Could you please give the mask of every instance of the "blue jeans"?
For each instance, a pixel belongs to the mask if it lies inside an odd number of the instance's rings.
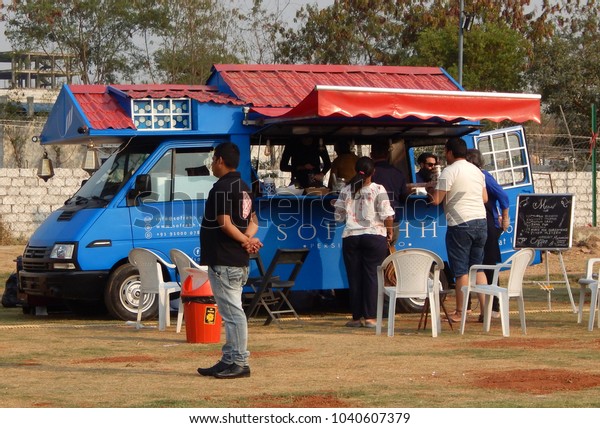
[[[222,348],[222,353],[221,362],[228,364],[234,363],[240,366],[248,365],[248,359],[250,354],[247,348],[248,331],[247,320],[245,313],[242,307],[242,290],[248,279],[248,267],[221,266],[209,266],[208,275],[215,299],[220,313],[225,324],[226,341]]]
[[[476,219],[454,226],[448,226],[446,234],[446,244],[449,264],[456,278],[468,274],[471,266],[475,264],[481,264],[483,260],[484,248],[487,237],[487,223],[486,219]]]

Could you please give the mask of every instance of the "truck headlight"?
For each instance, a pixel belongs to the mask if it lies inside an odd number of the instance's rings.
[[[52,249],[50,256],[51,259],[72,259],[75,247],[75,244],[55,244]]]

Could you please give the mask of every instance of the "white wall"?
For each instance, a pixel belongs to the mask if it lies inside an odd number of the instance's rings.
[[[592,223],[592,172],[553,172],[549,173],[534,173],[535,193],[567,193],[575,195],[575,215],[574,226],[590,226]],[[597,204],[596,208],[597,220],[600,221],[600,182],[597,176]]]
[[[27,240],[35,230],[51,212],[63,206],[64,202],[76,192],[81,185],[82,180],[89,178],[89,174],[81,169],[68,169],[58,168],[54,170],[55,176],[46,182],[37,177],[37,169],[30,169],[0,168],[0,220],[11,236],[17,239]]]
[[[83,180],[89,177],[88,173],[79,168],[70,169],[60,168],[55,169],[55,176],[46,182],[38,178],[36,169],[0,168],[0,220],[13,238],[27,240],[35,230],[51,212],[63,206],[64,202],[78,190]],[[584,226],[591,225],[592,217],[591,172],[552,172],[553,173],[534,173],[536,193],[575,193],[575,226]],[[600,179],[597,186],[600,188]]]

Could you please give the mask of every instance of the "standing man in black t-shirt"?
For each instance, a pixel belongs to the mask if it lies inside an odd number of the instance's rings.
[[[218,308],[225,324],[226,340],[222,348],[222,358],[211,368],[199,368],[198,373],[203,376],[212,376],[223,379],[231,379],[251,376],[248,361],[247,339],[248,333],[246,316],[242,307],[242,289],[248,279],[249,254],[257,252],[263,244],[254,236],[258,229],[256,218],[252,208],[252,197],[248,185],[242,181],[240,173],[236,170],[239,164],[240,154],[239,148],[233,143],[227,142],[218,145],[215,149],[211,168],[214,175],[219,178],[209,193],[201,226],[200,236],[201,252],[200,264],[208,266],[208,275]]]

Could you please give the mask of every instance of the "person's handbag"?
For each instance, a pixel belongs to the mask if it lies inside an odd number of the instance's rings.
[[[384,286],[391,287],[395,287],[396,285],[396,275],[394,265],[393,263],[389,263],[386,267],[384,273]],[[394,246],[388,244],[389,253],[391,254],[395,252],[396,252],[396,250]]]

